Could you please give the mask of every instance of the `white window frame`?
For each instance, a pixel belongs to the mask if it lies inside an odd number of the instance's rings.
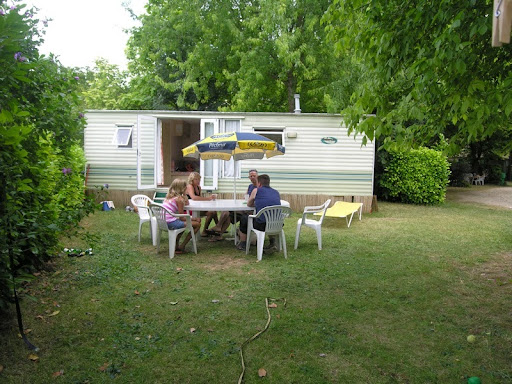
[[[130,149],[133,148],[133,137],[132,139],[133,131],[133,125],[124,125],[116,124],[116,130],[113,137],[112,144],[116,146],[121,149],[126,148]],[[123,141],[119,142],[120,134],[120,132],[128,130],[128,135],[125,141]]]
[[[234,160],[230,159],[229,161],[223,161],[220,170],[221,173],[220,178],[233,178],[232,170],[229,176],[227,176],[229,169],[235,168],[236,175],[236,179],[241,179],[241,166],[234,167]],[[226,121],[238,121],[238,128],[235,132],[241,132],[242,120],[234,118],[232,119],[222,119],[220,122],[220,128],[219,126],[220,133],[225,133],[229,131],[226,128]]]
[[[219,164],[219,160],[215,159],[210,160],[200,160],[200,169],[201,181],[200,185],[203,190],[217,190],[218,188]],[[219,134],[219,119],[201,119],[200,128],[200,139],[204,139],[206,136],[206,125],[210,123],[213,128],[213,133],[210,132],[208,136],[211,134]],[[205,174],[206,172],[206,161],[211,162],[212,168],[212,184],[205,184],[207,178]]]
[[[261,135],[267,137],[266,135],[281,135],[281,142],[280,144],[285,147],[285,127],[283,126],[254,126],[252,127],[253,133]]]

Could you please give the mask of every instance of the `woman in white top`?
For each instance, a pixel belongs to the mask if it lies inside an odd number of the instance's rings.
[[[213,194],[207,197],[203,197],[201,194],[201,190],[200,183],[201,177],[199,173],[195,172],[191,172],[189,175],[186,190],[187,195],[189,199],[197,201],[206,201],[215,200],[216,196],[217,195]],[[201,237],[205,237],[209,235],[206,232],[212,220],[216,223],[218,222],[218,217],[216,211],[209,211],[205,213],[206,217],[205,224],[201,233]]]

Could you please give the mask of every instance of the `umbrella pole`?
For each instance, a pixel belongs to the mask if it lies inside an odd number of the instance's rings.
[[[237,160],[236,162],[233,158],[234,163],[234,167],[233,172],[234,170],[234,200],[236,203],[236,170]]]

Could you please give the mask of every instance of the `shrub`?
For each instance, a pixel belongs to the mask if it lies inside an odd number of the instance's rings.
[[[77,93],[79,77],[50,58],[40,57],[37,50],[39,33],[37,29],[38,20],[33,17],[32,11],[25,12],[22,5],[9,7],[0,1],[0,31],[2,46],[0,50],[0,66],[2,73],[0,84],[0,210],[0,311],[12,300],[12,281],[19,283],[27,279],[29,273],[40,267],[54,254],[62,232],[77,225],[82,218],[93,210],[93,205],[84,195],[84,158],[80,143],[84,122],[81,103]]]
[[[450,173],[448,160],[441,152],[423,147],[422,148],[398,152],[391,152],[389,162],[386,164],[384,173],[382,176],[381,187],[385,189],[387,195],[390,199],[406,203],[421,204],[435,204],[444,202]]]

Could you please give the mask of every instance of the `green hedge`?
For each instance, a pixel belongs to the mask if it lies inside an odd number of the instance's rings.
[[[80,77],[73,70],[63,67],[51,58],[41,57],[37,49],[39,42],[38,20],[31,10],[26,10],[20,5],[7,6],[4,2],[0,2],[0,196],[0,311],[12,301],[12,288],[13,278],[18,284],[30,277],[30,273],[41,267],[49,258],[56,254],[60,237],[64,232],[75,227],[84,216],[93,211],[94,205],[85,195],[83,174],[85,162],[82,147],[82,134],[85,123],[82,112],[82,103],[78,95]]]
[[[444,202],[446,194],[446,188],[449,182],[450,166],[446,156],[439,151],[432,149],[421,147],[422,148],[396,152],[391,152],[383,174],[380,185],[384,192],[390,200],[399,201],[404,203],[423,204],[436,204]]]

